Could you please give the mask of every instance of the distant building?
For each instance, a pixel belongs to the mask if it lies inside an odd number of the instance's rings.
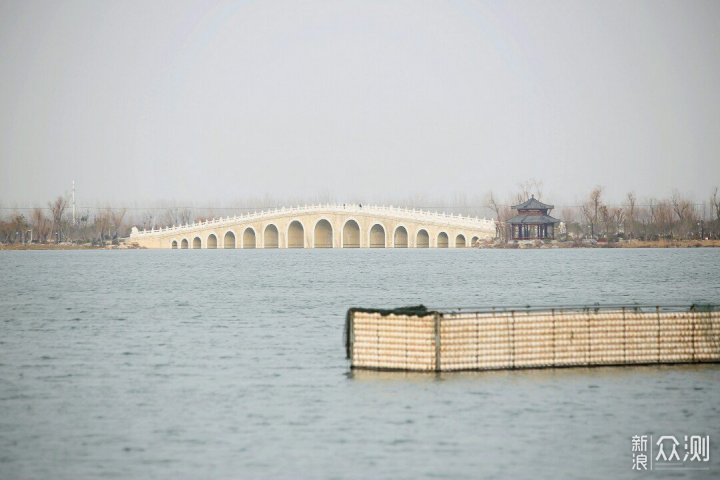
[[[510,207],[514,210],[517,210],[517,215],[505,222],[511,226],[512,231],[511,238],[515,240],[546,239],[553,239],[555,236],[555,225],[561,221],[547,214],[555,206],[545,204],[535,199],[533,194],[532,198],[523,203]]]

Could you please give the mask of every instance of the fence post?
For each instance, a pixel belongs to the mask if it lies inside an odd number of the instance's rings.
[[[660,363],[660,357],[661,359],[660,350],[660,317],[659,306],[656,306],[657,326],[657,352],[658,350],[657,357],[657,363]]]
[[[436,373],[441,371],[441,317],[440,313],[435,313],[435,369]]]
[[[627,364],[626,342],[626,322],[625,307],[623,307],[622,309],[622,313],[623,335],[623,364]]]
[[[696,321],[696,313],[691,311],[692,339],[692,362],[695,363],[696,359],[695,349],[695,345],[696,325],[695,327]]]
[[[553,361],[552,365],[554,368],[557,364],[557,354],[556,352],[557,348],[555,336],[555,310],[553,307],[552,311],[553,325]]]
[[[591,344],[592,340],[591,339],[591,334],[590,330],[591,318],[590,310],[588,308],[587,323],[587,327],[586,331],[587,339],[587,347],[585,359],[585,366],[590,365],[590,360]]]
[[[511,353],[512,367],[514,370],[515,366],[515,330],[514,326],[515,320],[515,310],[511,311],[511,327],[512,325],[511,334]]]
[[[348,344],[347,349],[347,353],[350,360],[352,366],[354,360],[353,356],[354,336],[354,311],[348,311],[347,328],[348,329],[347,336],[347,340]]]

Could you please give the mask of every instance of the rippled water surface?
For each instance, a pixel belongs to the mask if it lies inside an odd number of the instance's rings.
[[[633,478],[631,435],[711,435],[711,470],[675,473],[688,478],[718,478],[720,469],[720,365],[541,370],[433,375],[349,372],[341,341],[345,311],[350,306],[391,307],[422,303],[432,306],[644,302],[720,302],[720,249],[652,250],[525,250],[521,251],[386,250],[126,251],[0,252],[0,478],[419,478]]]

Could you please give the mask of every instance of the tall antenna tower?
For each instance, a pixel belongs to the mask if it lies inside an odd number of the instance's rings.
[[[72,222],[74,226],[76,223],[76,219],[75,198],[75,182],[73,179],[72,184]]]

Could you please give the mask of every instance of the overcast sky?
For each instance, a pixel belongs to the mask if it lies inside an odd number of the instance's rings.
[[[424,194],[444,198],[461,191],[473,196],[493,189],[504,196],[529,177],[541,180],[548,195],[564,199],[582,198],[596,184],[606,185],[609,196],[619,198],[632,189],[639,195],[668,195],[674,187],[704,200],[720,181],[720,1],[396,1],[211,2],[207,1],[0,1],[0,202],[43,202],[69,190],[72,179],[85,201],[152,201],[163,199],[218,201],[269,194],[279,198],[329,194],[341,201],[360,197],[370,201]]]

